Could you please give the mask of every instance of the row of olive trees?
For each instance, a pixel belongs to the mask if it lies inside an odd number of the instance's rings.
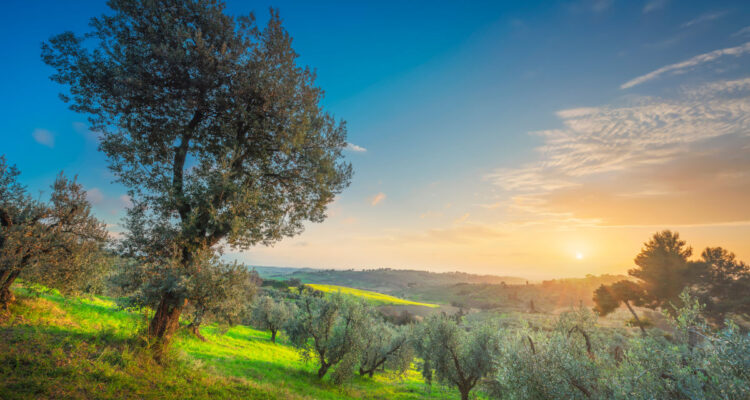
[[[331,371],[331,381],[341,383],[357,373],[361,376],[373,376],[376,371],[386,369],[398,373],[406,371],[416,359],[421,360],[420,367],[425,378],[431,382],[434,376],[440,382],[458,388],[463,399],[468,399],[469,393],[494,370],[496,363],[493,357],[499,354],[499,338],[496,331],[487,324],[468,330],[458,324],[457,320],[442,314],[436,314],[422,323],[397,326],[385,321],[383,316],[361,299],[336,293],[327,296],[311,291],[306,291],[294,302],[263,296],[255,302],[251,323],[257,327],[271,331],[271,340],[275,342],[277,333],[284,329],[291,344],[299,349],[303,358],[307,360],[314,360],[318,366],[317,376],[322,379]]]
[[[705,318],[705,307],[686,291],[679,297],[680,305],[664,313],[672,327],[665,331],[635,337],[627,331],[598,326],[595,312],[582,308],[562,313],[551,328],[530,327],[508,328],[496,321],[473,324],[442,314],[435,314],[421,323],[397,327],[386,322],[361,300],[337,294],[326,296],[309,292],[302,295],[294,302],[264,297],[255,303],[254,320],[256,326],[276,332],[283,330],[287,333],[290,343],[299,348],[303,358],[317,362],[319,379],[331,372],[331,380],[339,384],[354,375],[371,376],[382,368],[402,373],[415,362],[428,383],[437,382],[456,388],[462,399],[469,399],[474,391],[481,390],[491,398],[512,399],[568,398],[573,399],[743,399],[750,389],[750,336],[730,320],[720,330]]]
[[[551,331],[521,329],[502,333],[503,345],[493,380],[487,382],[486,388],[492,397],[514,399],[564,398],[569,399],[745,399],[750,390],[750,337],[731,322],[719,331],[702,317],[703,307],[686,293],[681,296],[682,305],[668,313],[672,326],[672,334],[651,334],[643,336],[629,336],[594,325],[597,317],[588,310],[583,309],[564,314]]]

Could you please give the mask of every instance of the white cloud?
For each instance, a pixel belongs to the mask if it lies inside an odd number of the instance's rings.
[[[748,35],[750,35],[750,25],[739,30],[731,35],[733,37],[738,37]]]
[[[739,56],[750,53],[750,41],[742,45],[734,47],[716,50],[693,57],[685,61],[665,66],[649,73],[635,78],[621,85],[620,89],[627,89],[632,87],[657,78],[662,75],[668,73],[679,73],[683,72],[687,69],[706,63],[713,61],[723,56]]]
[[[96,188],[92,188],[86,192],[86,196],[88,200],[92,205],[96,205],[101,203],[104,199],[104,196],[100,189]]]
[[[651,1],[647,1],[642,10],[644,14],[646,14],[656,10],[661,9],[667,4],[668,0],[649,0]]]
[[[368,150],[365,148],[352,143],[347,143],[346,148],[348,150],[354,152],[365,152]]]
[[[35,141],[40,144],[47,147],[52,148],[54,147],[54,142],[55,142],[53,133],[45,129],[40,128],[33,131],[32,135]]]
[[[682,25],[683,28],[687,28],[698,24],[715,20],[720,18],[726,14],[726,10],[721,12],[715,12],[711,13],[703,14],[699,16],[694,19],[687,22]]]
[[[382,201],[386,199],[386,195],[383,193],[381,192],[377,194],[372,198],[371,203],[372,206],[375,206],[382,202]]]

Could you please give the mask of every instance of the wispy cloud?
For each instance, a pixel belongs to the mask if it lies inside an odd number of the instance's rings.
[[[36,129],[32,132],[32,136],[36,142],[42,145],[50,148],[54,148],[55,141],[53,133],[48,130],[39,128],[40,129]]]
[[[470,216],[470,214],[469,213],[465,213],[460,217],[455,220],[454,223],[459,224],[464,223]]]
[[[668,2],[668,0],[649,0],[651,1],[647,1],[642,10],[644,14],[645,14],[664,8]]]
[[[380,203],[384,200],[386,199],[386,195],[383,193],[381,192],[377,194],[371,199],[371,205],[374,206],[378,205]]]
[[[553,220],[557,223],[593,224],[629,221],[660,223],[667,221],[678,223],[716,223],[750,219],[750,209],[741,205],[750,201],[750,160],[745,155],[750,148],[750,78],[740,80],[715,82],[680,91],[676,99],[665,99],[646,97],[634,99],[623,105],[564,110],[557,113],[565,127],[561,129],[533,133],[543,137],[544,143],[538,150],[541,159],[517,168],[501,168],[486,176],[511,195],[508,209],[538,218]],[[725,205],[717,208],[718,201]]]
[[[721,49],[716,50],[693,57],[685,61],[665,66],[644,75],[635,78],[621,85],[620,89],[627,89],[632,87],[657,78],[665,74],[670,73],[674,74],[683,72],[690,68],[713,61],[724,56],[741,56],[750,52],[750,41],[739,46]]]
[[[722,17],[728,13],[725,11],[718,12],[714,12],[703,14],[681,25],[684,29],[695,25],[716,20]]]
[[[733,37],[740,37],[750,35],[750,25],[739,30],[731,35]]]
[[[368,150],[365,148],[352,143],[347,143],[346,148],[348,150],[354,152],[365,152]]]

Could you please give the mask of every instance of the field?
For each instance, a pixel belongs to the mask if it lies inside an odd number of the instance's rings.
[[[418,302],[407,300],[384,294],[370,291],[335,285],[317,284],[306,284],[312,288],[327,293],[334,293],[339,292],[346,295],[356,296],[364,299],[374,305],[397,305],[420,306],[434,308],[438,308],[439,306],[435,304]]]
[[[0,399],[86,399],[90,398],[115,399],[227,398],[258,399],[420,399],[425,398],[452,399],[458,396],[455,391],[433,384],[431,391],[414,369],[399,377],[378,373],[372,379],[356,377],[342,386],[336,386],[326,380],[320,381],[314,376],[315,366],[302,360],[298,351],[286,344],[283,335],[275,346],[269,340],[269,334],[246,326],[236,326],[224,331],[214,324],[201,329],[208,342],[202,342],[182,329],[176,337],[167,365],[157,365],[143,349],[144,314],[118,309],[111,299],[97,296],[65,298],[55,291],[36,295],[22,288],[16,290],[17,299],[0,323]]]

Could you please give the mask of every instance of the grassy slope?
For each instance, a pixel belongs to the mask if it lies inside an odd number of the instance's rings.
[[[341,388],[313,376],[314,365],[302,361],[297,351],[283,343],[275,345],[268,342],[269,334],[238,325],[222,335],[216,326],[209,326],[201,330],[209,342],[201,342],[183,331],[175,339],[172,360],[166,368],[155,363],[144,350],[138,333],[145,319],[139,314],[117,309],[111,300],[103,298],[65,298],[52,292],[36,298],[24,290],[16,290],[18,300],[0,320],[0,399],[100,398],[104,399],[181,398],[306,399],[346,399],[350,398],[387,399],[458,398],[456,391],[434,386],[430,394],[416,371],[410,370],[403,378],[377,374],[373,379],[356,377]]]
[[[375,305],[411,305],[435,308],[440,307],[435,304],[416,302],[380,293],[370,291],[335,285],[313,284],[308,284],[306,285],[312,288],[323,292],[330,293],[340,292],[343,294],[357,296],[363,298],[367,301]]]

